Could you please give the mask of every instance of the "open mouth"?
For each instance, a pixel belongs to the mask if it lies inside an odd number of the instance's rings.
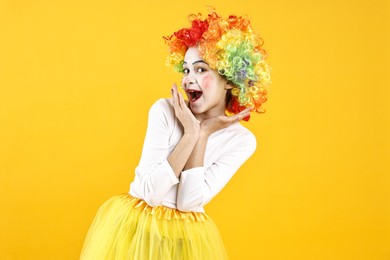
[[[199,99],[202,95],[202,91],[199,90],[187,89],[186,92],[190,102],[194,102]]]

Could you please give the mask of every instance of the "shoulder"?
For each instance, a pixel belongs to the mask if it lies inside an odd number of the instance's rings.
[[[171,111],[173,110],[173,106],[172,99],[170,98],[161,98],[157,100],[156,100],[152,105],[150,109],[158,110],[162,109],[164,110]]]
[[[225,134],[229,135],[233,137],[234,136],[238,138],[243,139],[247,142],[256,142],[256,138],[254,134],[247,128],[240,123],[236,123],[226,128],[224,135]]]
[[[257,145],[257,140],[255,135],[247,128],[240,123],[238,123],[233,125],[233,131],[234,131],[236,136],[240,138],[239,142],[246,145],[251,146],[255,149]]]
[[[230,147],[228,148],[234,150],[247,151],[250,155],[256,150],[257,144],[256,136],[247,128],[240,123],[236,123],[222,130],[215,132],[215,137],[213,138],[219,139],[219,142],[224,144],[225,147]]]
[[[175,123],[176,118],[174,110],[173,105],[172,99],[168,98],[161,98],[157,100],[150,106],[149,113],[148,112],[149,121],[152,124],[156,124],[161,127],[166,127],[170,128],[172,125],[176,125],[176,121]]]
[[[164,115],[168,118],[166,119],[173,119],[175,115],[174,113],[173,103],[171,98],[161,98],[157,100],[156,100],[151,106],[149,110],[149,116],[156,115]]]
[[[238,123],[234,125],[236,129],[235,131],[237,131],[235,140],[234,141],[234,145],[236,148],[238,150],[247,158],[251,156],[256,150],[257,146],[257,142],[256,137],[249,129],[239,123]]]

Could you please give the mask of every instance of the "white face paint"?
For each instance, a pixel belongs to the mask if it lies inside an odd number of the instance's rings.
[[[207,118],[220,115],[224,115],[226,92],[230,85],[227,85],[227,80],[220,75],[216,70],[210,68],[200,55],[198,48],[194,46],[189,48],[186,53],[184,58],[182,86],[186,93],[190,104],[190,108],[199,121]]]

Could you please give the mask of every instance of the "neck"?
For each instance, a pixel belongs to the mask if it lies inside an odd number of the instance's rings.
[[[207,119],[214,117],[221,116],[225,116],[225,107],[220,108],[212,109],[203,113],[199,114],[194,114],[195,118],[199,121],[201,122]]]

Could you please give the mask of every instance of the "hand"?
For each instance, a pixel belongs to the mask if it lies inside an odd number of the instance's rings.
[[[173,85],[171,89],[172,97],[175,113],[176,116],[180,122],[183,126],[185,134],[186,133],[195,134],[199,135],[200,129],[200,125],[198,121],[196,119],[192,112],[187,106],[182,95],[178,90],[176,84],[173,84]]]
[[[246,117],[250,114],[251,109],[250,107],[232,116],[219,116],[210,118],[202,121],[200,125],[201,129],[201,133],[206,135],[207,136],[218,130],[225,128],[241,120]]]

